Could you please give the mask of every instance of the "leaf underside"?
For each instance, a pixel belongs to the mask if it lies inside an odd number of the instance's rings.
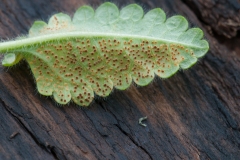
[[[41,21],[36,21],[31,28],[29,32],[28,38],[65,33],[67,34],[72,32],[89,34],[89,36],[78,36],[59,40],[57,39],[28,47],[24,46],[16,51],[11,51],[10,55],[6,55],[2,65],[10,66],[19,61],[19,55],[28,62],[36,80],[37,84],[37,88],[40,93],[47,96],[53,95],[54,99],[61,104],[66,104],[72,99],[75,103],[81,106],[88,106],[94,98],[94,93],[100,96],[105,97],[109,95],[114,87],[118,89],[123,90],[129,87],[133,81],[140,86],[148,85],[153,79],[155,74],[162,78],[167,78],[171,76],[181,68],[186,69],[196,63],[198,58],[206,54],[209,48],[207,41],[203,40],[203,32],[198,28],[194,28],[188,29],[188,23],[184,17],[180,16],[174,16],[167,19],[165,13],[159,8],[150,11],[144,15],[143,9],[139,6],[135,4],[128,5],[119,11],[117,7],[112,3],[107,2],[98,7],[95,12],[90,6],[83,6],[78,9],[72,19],[68,15],[61,13],[52,16],[47,24]],[[106,32],[106,36],[94,36],[94,33],[102,35]],[[11,54],[16,52],[16,57]],[[16,61],[12,61],[15,57]]]

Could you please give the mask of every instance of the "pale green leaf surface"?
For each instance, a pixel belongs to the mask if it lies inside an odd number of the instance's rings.
[[[109,95],[114,87],[118,89],[123,90],[129,87],[133,81],[140,86],[148,85],[153,79],[155,75],[164,78],[170,77],[177,72],[180,68],[185,69],[189,68],[197,62],[199,58],[205,55],[209,48],[208,42],[202,39],[203,35],[202,29],[196,28],[188,29],[188,22],[183,16],[173,16],[167,19],[164,11],[159,8],[151,10],[144,15],[144,11],[139,5],[133,4],[126,6],[119,11],[116,5],[112,3],[106,2],[101,5],[95,10],[88,6],[83,6],[78,9],[72,18],[66,14],[60,13],[54,15],[49,19],[48,24],[42,21],[35,21],[29,31],[29,34],[27,38],[9,42],[0,43],[0,53],[7,53],[2,63],[5,66],[11,66],[24,59],[28,62],[35,78],[37,84],[37,88],[40,94],[48,96],[52,95],[57,102],[61,104],[65,104],[72,100],[77,104],[83,106],[88,106],[94,98],[94,93],[100,96],[105,97]]]

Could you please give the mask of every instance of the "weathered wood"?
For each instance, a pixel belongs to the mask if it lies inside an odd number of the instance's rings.
[[[239,0],[188,0],[184,0],[196,13],[199,16],[203,23],[205,23],[208,25],[209,33],[214,32],[215,32],[220,35],[222,35],[228,38],[230,38],[235,37],[240,29],[240,4]]]
[[[179,13],[189,18],[192,26],[198,26],[204,29],[206,36],[210,43],[211,50],[199,63],[189,70],[179,72],[171,78],[164,80],[156,79],[147,87],[137,87],[133,85],[126,91],[115,90],[107,99],[97,98],[89,108],[80,108],[72,104],[68,106],[60,107],[50,98],[43,97],[38,94],[30,70],[25,62],[8,69],[0,66],[0,159],[136,159],[239,159],[240,153],[240,53],[239,20],[239,4],[238,0],[200,1],[171,1],[167,0],[157,1],[132,1],[122,0],[117,3],[121,6],[129,3],[136,2],[143,5],[146,11],[152,8],[160,7],[167,11],[169,16]],[[61,1],[37,0],[2,0],[0,7],[0,37],[4,39],[11,38],[21,34],[26,34],[34,20],[42,19],[46,21],[51,14],[61,11],[72,14],[80,6],[84,4],[99,5],[100,1],[88,1],[65,0]],[[147,127],[138,125],[138,119],[145,116],[149,116],[146,122]],[[225,18],[234,25],[221,25]],[[209,27],[217,33],[212,36]],[[211,8],[205,8],[207,4],[213,4]],[[217,36],[217,34],[226,36],[231,39]],[[217,15],[222,15],[223,19],[218,19]]]

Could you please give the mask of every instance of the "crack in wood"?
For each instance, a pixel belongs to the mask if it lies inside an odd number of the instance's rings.
[[[4,101],[1,98],[0,101],[4,107],[7,112],[13,117],[14,120],[15,118],[16,123],[20,125],[18,126],[22,126],[21,127],[33,140],[37,145],[38,146],[49,153],[51,153],[54,158],[55,159],[57,160],[58,158],[55,152],[54,153],[51,148],[50,150],[50,151],[48,150],[44,144],[40,143],[33,133],[29,130],[27,126],[25,126],[21,119],[20,117],[19,119],[19,116],[22,117],[22,116],[18,115],[8,108],[10,108],[10,107],[6,105]]]

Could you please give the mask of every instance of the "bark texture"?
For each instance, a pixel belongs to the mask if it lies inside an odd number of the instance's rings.
[[[50,98],[43,97],[37,93],[33,78],[27,64],[23,62],[14,67],[8,69],[0,66],[0,159],[12,159],[27,160],[44,159],[48,160],[55,159],[63,160],[68,159],[88,159],[93,160],[97,159],[142,160],[177,159],[239,159],[240,155],[240,47],[240,0],[121,0],[116,3],[120,7],[130,3],[137,3],[142,5],[146,11],[158,7],[162,8],[168,13],[168,17],[176,14],[180,14],[188,18],[192,26],[198,26],[204,30],[206,38],[210,43],[210,51],[193,67],[185,71],[181,71],[169,79],[161,80],[157,78],[149,85],[145,87],[137,87],[133,85],[126,91],[115,90],[107,99],[96,98],[94,103],[88,108],[80,108],[73,104],[68,106],[60,107]],[[42,20],[47,21],[50,15],[61,11],[72,15],[78,7],[84,4],[89,4],[96,7],[105,0],[61,0],[2,0],[0,6],[0,39],[12,38],[22,34],[27,34],[29,28],[35,20]],[[149,116],[145,122],[147,127],[138,125],[138,119],[145,116]]]

